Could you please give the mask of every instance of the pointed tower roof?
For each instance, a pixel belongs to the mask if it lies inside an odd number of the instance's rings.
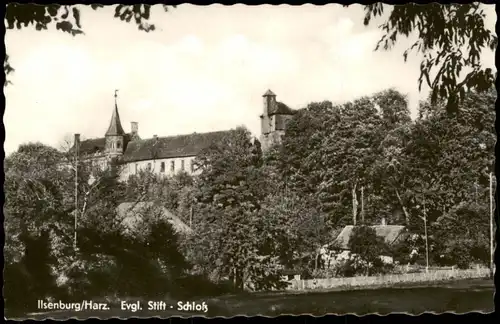
[[[109,127],[105,135],[107,136],[120,135],[124,135],[125,133],[121,124],[121,123],[117,106],[117,91],[119,90],[115,90],[115,106],[112,115]]]
[[[267,91],[263,96],[263,97],[270,96],[276,96],[271,90],[267,90]]]

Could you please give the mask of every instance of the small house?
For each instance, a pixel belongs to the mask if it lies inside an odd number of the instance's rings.
[[[407,232],[405,226],[399,225],[380,225],[369,226],[375,230],[377,236],[383,238],[385,243],[390,246],[395,244],[405,237]],[[348,250],[349,241],[352,235],[354,227],[353,225],[346,225],[338,236],[335,241],[335,246],[337,246],[343,250]]]
[[[118,205],[117,210],[118,217],[122,220],[122,223],[127,231],[140,230],[141,225],[145,222],[147,218],[167,219],[177,233],[182,234],[192,234],[193,230],[178,217],[172,213],[166,208],[153,202],[145,201],[147,202],[125,202]]]
[[[353,225],[347,225],[342,230],[332,244],[327,245],[323,247],[321,255],[322,262],[326,268],[330,267],[337,262],[350,258],[349,243],[354,227]],[[377,236],[383,238],[384,242],[389,246],[393,245],[406,238],[407,232],[405,226],[399,225],[387,225],[383,223],[380,225],[369,226],[374,229]],[[380,256],[384,263],[392,263],[393,261],[392,256]]]

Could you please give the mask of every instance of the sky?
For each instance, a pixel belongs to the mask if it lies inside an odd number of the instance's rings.
[[[37,31],[33,28],[7,31],[5,39],[6,50],[15,72],[8,77],[12,83],[5,88],[6,104],[4,119],[6,134],[4,149],[7,155],[16,150],[20,144],[35,141],[58,147],[75,133],[80,133],[83,139],[103,137],[109,124],[114,103],[114,91],[118,88],[118,106],[124,131],[130,131],[130,121],[139,122],[139,136],[145,138],[231,129],[244,124],[257,137],[260,132],[259,116],[263,109],[262,96],[269,88],[277,95],[277,99],[298,110],[311,102],[329,100],[335,103],[341,103],[390,88],[395,88],[408,96],[411,110],[415,117],[418,101],[426,96],[426,91],[418,92],[419,56],[411,54],[405,64],[402,54],[412,39],[404,39],[389,52],[373,52],[374,47],[383,34],[377,27],[379,20],[367,27],[363,25],[363,6],[354,4],[346,8],[336,4],[291,6],[287,5],[271,6],[220,5],[198,6],[183,4],[165,13],[158,5],[152,11],[151,20],[156,26],[156,31],[148,33],[138,30],[136,25],[113,18],[114,6],[95,11],[82,6],[81,21],[85,35],[72,36],[55,30]],[[486,24],[494,30],[496,19],[494,7],[490,4]],[[494,69],[494,53],[484,53],[482,61]]]

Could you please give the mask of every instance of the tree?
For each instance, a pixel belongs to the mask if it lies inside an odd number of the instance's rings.
[[[409,208],[420,206],[420,211],[414,209],[414,213],[422,214],[423,199],[425,196],[428,220],[432,222],[455,206],[464,201],[488,204],[488,190],[489,172],[493,172],[495,139],[494,120],[495,120],[494,105],[496,98],[496,92],[493,88],[488,91],[479,93],[469,92],[460,106],[461,115],[451,120],[443,109],[435,108],[424,118],[418,119],[412,127],[412,134],[404,150],[404,154],[409,161],[411,178],[407,185],[413,192],[413,201],[409,203]]]
[[[470,264],[476,262],[489,265],[489,222],[488,209],[486,206],[468,202],[463,202],[452,208],[447,214],[440,217],[433,226],[433,231],[437,237],[439,237],[438,261],[445,264],[456,265],[461,268],[468,268]]]
[[[19,146],[18,150],[5,159],[5,193],[6,201],[4,206],[6,239],[5,246],[6,293],[7,307],[21,307],[29,310],[37,299],[53,296],[57,293],[53,268],[58,266],[55,250],[66,251],[70,244],[63,240],[59,240],[58,233],[69,231],[71,223],[66,203],[68,199],[65,189],[67,184],[68,173],[58,167],[62,154],[56,150],[40,143],[27,143]],[[21,297],[27,302],[23,304],[17,297]]]
[[[67,180],[69,176],[68,172],[59,168],[62,154],[54,149],[39,143],[28,143],[20,146],[18,150],[5,159],[5,192],[6,200],[4,212],[6,216],[5,221],[5,228],[9,235],[6,248],[6,254],[13,261],[20,260],[24,239],[30,237],[36,237],[46,230],[55,231],[65,231],[70,223],[68,215],[71,210],[67,210],[67,202],[71,199],[66,190],[68,186]]]
[[[318,188],[324,193],[328,193],[329,200],[336,201],[340,204],[346,206],[347,199],[351,200],[352,207],[351,211],[352,221],[355,225],[361,214],[362,221],[366,211],[358,207],[363,204],[361,200],[361,192],[370,185],[369,175],[371,166],[375,163],[377,155],[377,148],[380,142],[380,135],[381,119],[372,99],[365,97],[346,104],[342,107],[340,121],[334,130],[329,132],[322,142],[321,149],[315,153],[323,168],[321,172],[321,181]],[[345,214],[337,215],[337,221],[345,222]]]
[[[195,247],[199,252],[200,262],[207,264],[209,269],[213,269],[218,278],[230,278],[235,288],[240,290],[247,286],[257,289],[268,289],[280,284],[280,278],[278,274],[280,252],[278,247],[282,240],[273,241],[277,234],[274,227],[276,222],[269,223],[261,215],[262,202],[269,193],[266,180],[262,173],[262,154],[259,143],[252,140],[249,131],[243,128],[238,128],[227,133],[223,139],[201,153],[195,160],[195,165],[201,172],[196,181],[196,200],[198,200],[196,233],[193,239]]]
[[[407,36],[416,33],[418,39],[403,53],[405,62],[409,53],[414,50],[423,54],[423,58],[420,67],[421,73],[418,80],[420,89],[424,82],[431,88],[431,101],[434,105],[440,99],[446,100],[446,108],[449,114],[457,113],[459,101],[464,100],[467,90],[473,90],[479,92],[486,91],[492,87],[497,75],[489,68],[483,68],[481,64],[481,52],[488,48],[494,51],[497,46],[498,40],[496,35],[485,27],[485,14],[479,2],[468,4],[441,4],[435,3],[423,5],[412,3],[393,6],[391,12],[386,21],[380,27],[385,33],[379,41],[375,49],[390,50],[398,41],[400,36]],[[382,2],[365,6],[365,13],[364,24],[369,25],[373,18],[383,15],[386,7]],[[461,73],[467,69],[471,70],[463,78]]]
[[[359,256],[366,265],[365,271],[367,275],[372,275],[383,270],[384,265],[380,257],[388,249],[382,237],[377,236],[376,232],[373,228],[366,226],[357,226],[353,228],[348,244],[349,250],[353,253]]]
[[[189,223],[192,219],[195,205],[194,188],[194,177],[184,171],[176,174],[171,177],[167,177],[159,176],[151,171],[141,170],[140,172],[129,177],[126,184],[126,189],[125,200],[138,202],[143,201],[157,202],[180,217],[184,222]]]
[[[407,202],[412,193],[406,186],[408,179],[411,174],[409,169],[408,160],[403,152],[406,144],[409,140],[412,124],[410,113],[406,97],[393,89],[374,94],[374,101],[379,106],[382,123],[380,131],[382,134],[382,139],[379,145],[377,154],[378,156],[372,167],[370,176],[373,183],[372,201],[371,205],[376,208],[376,212],[382,217],[385,217],[393,222],[399,220],[392,220],[392,212],[397,205],[401,208],[404,214],[407,226],[411,220],[407,206]]]
[[[20,29],[32,27],[39,31],[47,30],[51,26],[55,26],[56,30],[75,36],[85,34],[81,22],[81,13],[80,8],[76,5],[69,5],[51,4],[47,5],[33,4],[7,3],[5,17],[5,24],[7,29]],[[151,15],[151,5],[147,4],[124,5],[120,4],[115,7],[114,17],[128,23],[131,21],[137,25],[138,29],[146,32],[155,31],[155,25],[148,22]],[[14,71],[8,60],[9,58],[7,54],[4,63],[4,69],[6,76]],[[88,6],[93,10],[98,10],[104,7],[104,5],[96,4],[92,4]],[[165,12],[171,9],[170,6],[162,5]],[[11,82],[6,80],[6,85]]]

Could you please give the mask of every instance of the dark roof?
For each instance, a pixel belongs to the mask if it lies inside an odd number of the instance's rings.
[[[405,230],[405,227],[400,225],[375,225],[370,227],[376,230],[376,235],[384,239],[385,243],[389,245],[393,244],[400,236]],[[336,245],[343,249],[348,249],[348,245],[354,226],[352,225],[347,225],[340,233],[335,241]]]
[[[229,131],[217,131],[219,132],[196,133],[166,137],[161,137],[142,140],[134,140],[128,143],[126,150],[123,157],[125,162],[154,159],[195,156],[200,153],[203,149],[207,148],[214,143],[219,142]]]
[[[87,154],[104,153],[105,150],[106,138],[104,137],[100,138],[96,138],[84,140],[80,142],[80,154]],[[129,141],[133,138],[134,134],[126,133],[128,134],[124,134],[125,138],[125,142]],[[73,152],[74,148],[73,146],[70,151]]]
[[[80,142],[80,153],[88,154],[92,154],[104,151],[105,147],[105,138],[94,138],[96,139],[91,139],[85,140]]]
[[[112,116],[109,127],[105,135],[107,136],[120,135],[124,135],[125,133],[122,127],[121,123],[117,106],[115,102],[115,107],[113,111]]]
[[[267,90],[265,94],[264,93],[263,97],[268,96],[276,96],[271,90]]]
[[[178,217],[162,206],[158,205],[153,202],[147,201],[145,202],[126,202],[122,203],[117,206],[117,212],[119,217],[123,222],[122,224],[131,230],[139,230],[141,222],[144,220],[144,217],[157,215],[168,220],[172,225],[175,231],[180,233],[189,234],[194,231]],[[148,213],[148,211],[153,211],[152,213]],[[159,215],[155,213],[159,211]]]
[[[281,102],[277,101],[276,101],[274,105],[273,104],[271,108],[269,111],[269,115],[279,114],[280,115],[292,115],[296,113],[296,111],[295,111],[290,108],[285,104]]]

